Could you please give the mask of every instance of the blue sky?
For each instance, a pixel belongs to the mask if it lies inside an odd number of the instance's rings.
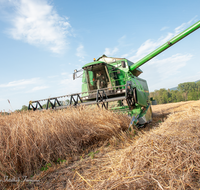
[[[24,105],[28,105],[28,101],[63,95],[81,91],[81,80],[72,81],[72,74],[75,69],[80,69],[83,65],[104,54],[114,57],[124,57],[135,62],[161,45],[174,36],[199,20],[200,20],[199,10],[200,4],[200,0],[171,0],[165,1],[151,0],[142,0],[138,1],[132,0],[103,0],[99,1],[89,0],[64,0],[0,0],[0,72],[0,110],[4,111],[19,109]],[[139,76],[146,79],[148,83],[150,92],[162,88],[172,88],[183,82],[200,80],[200,29],[199,29],[161,54],[139,68],[145,72]],[[11,105],[7,101],[9,98]]]

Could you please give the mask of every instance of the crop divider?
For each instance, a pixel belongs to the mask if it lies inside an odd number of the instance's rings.
[[[79,94],[72,94],[70,97],[70,104],[68,105],[72,105],[73,103],[73,106],[76,106],[80,100],[81,104],[83,102]]]
[[[104,91],[104,90],[97,89],[99,90],[97,90],[96,101],[99,108],[99,103],[102,103],[102,108],[105,107],[103,108],[108,109],[108,102],[106,102],[106,98],[107,100],[108,98],[105,92]]]
[[[43,108],[39,101],[35,101],[37,102],[33,102],[36,103],[35,106],[30,102],[28,108],[29,109],[31,109],[32,106],[33,111],[37,110],[38,109],[38,105],[42,110]]]

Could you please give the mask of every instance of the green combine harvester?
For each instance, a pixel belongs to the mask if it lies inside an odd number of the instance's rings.
[[[141,126],[152,121],[152,117],[151,100],[149,96],[149,92],[148,87],[146,80],[139,78],[139,75],[143,72],[139,67],[159,54],[179,41],[199,28],[200,28],[200,21],[199,21],[193,25],[176,36],[149,54],[135,63],[132,62],[125,58],[121,58],[107,57],[105,54],[96,60],[83,66],[79,71],[75,70],[73,75],[73,79],[79,78],[78,74],[81,70],[82,74],[82,92],[80,93],[73,94],[56,97],[33,101],[30,101],[28,108],[30,110],[53,109],[64,109],[70,106],[89,105],[96,104],[108,109],[108,103],[111,102],[118,101],[119,105],[120,106],[112,108],[113,111],[121,111],[129,114],[132,118],[130,125],[134,125]],[[70,98],[68,105],[63,105],[59,99],[65,98],[64,97]],[[47,102],[44,104],[40,103],[43,101]]]

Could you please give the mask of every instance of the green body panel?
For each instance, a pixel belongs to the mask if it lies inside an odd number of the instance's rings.
[[[88,77],[91,84],[92,86],[94,84],[93,77],[93,72],[92,71],[88,71],[88,76],[90,77]]]
[[[120,85],[125,85],[125,81],[124,78],[125,77],[122,71],[118,71],[120,72],[118,76],[119,84]],[[123,86],[123,88],[124,88],[124,87]]]
[[[107,67],[109,75],[111,86],[114,86],[125,85],[126,81],[123,79],[125,79],[125,75],[124,71],[120,68],[121,66],[121,62],[120,64],[116,63],[116,65],[114,64],[107,65]],[[123,88],[125,88],[124,86]]]
[[[197,22],[193,25],[182,32],[164,44],[146,56],[138,61],[133,65],[130,68],[130,70],[134,70],[145,63],[159,54],[173,45],[185,37],[193,32],[199,28],[200,28],[200,21]]]
[[[143,93],[145,92],[138,89],[136,89],[137,98],[138,102],[138,104],[142,106],[147,107],[147,98],[146,93]]]
[[[131,110],[130,111],[128,106],[123,106],[112,108],[111,110],[115,112],[119,112],[124,114],[128,114],[131,118],[135,117],[136,118],[134,122],[133,121],[133,125],[137,125],[139,122],[140,118],[144,118],[143,117],[147,120],[145,121],[151,121],[152,119],[152,112],[150,104],[149,103],[145,109],[141,109],[141,106],[137,105],[136,106],[134,109]]]
[[[82,81],[82,92],[86,92],[87,93],[83,93],[82,96],[88,96],[88,87],[86,77],[85,71],[86,73],[85,69],[83,72]]]
[[[132,117],[137,115],[141,114],[141,110],[142,111],[140,106],[136,106],[133,110],[129,110],[129,107],[127,106],[120,106],[118,107],[112,108],[111,110],[116,112],[120,112],[125,114],[129,113],[127,114]]]

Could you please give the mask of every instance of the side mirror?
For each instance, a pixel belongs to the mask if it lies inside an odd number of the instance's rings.
[[[78,73],[77,69],[75,69],[73,75],[73,80],[75,80],[76,76],[77,71]]]
[[[79,70],[75,69],[73,75],[73,80],[75,80],[77,78],[82,78],[80,77],[84,74],[82,73],[83,74],[79,73],[80,72],[81,72],[84,70],[82,69]],[[78,73],[80,74],[78,76]]]

